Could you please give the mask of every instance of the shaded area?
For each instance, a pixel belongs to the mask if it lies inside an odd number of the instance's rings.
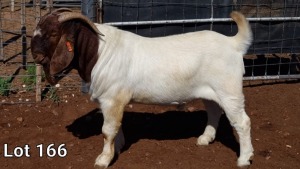
[[[126,142],[125,146],[123,150],[130,149],[131,145],[137,142],[141,139],[170,140],[185,139],[195,137],[195,144],[196,142],[196,138],[200,136],[203,132],[205,128],[207,121],[207,116],[205,111],[195,112],[185,112],[171,111],[160,114],[133,112],[125,112],[123,120],[123,130],[125,137]],[[68,131],[73,133],[74,136],[81,139],[85,139],[92,136],[101,134],[101,127],[103,124],[103,117],[98,109],[94,109],[94,110],[79,118],[74,121],[73,123],[66,127]],[[225,115],[222,115],[217,133],[216,140],[220,142],[226,146],[231,149],[239,156],[239,144],[236,139],[233,133],[233,129],[227,119]]]
[[[282,56],[274,54],[270,55],[272,56],[260,55],[256,55],[255,57],[251,58],[244,58],[245,71],[245,77],[250,76],[279,75],[286,75],[299,74],[300,72],[300,56],[296,54],[286,55],[288,56]]]
[[[101,113],[100,114],[98,109],[95,109],[85,115],[80,117],[77,119],[71,124],[67,126],[66,127],[69,132],[72,132],[73,135],[81,139],[84,139],[92,136],[102,134],[101,127],[103,124],[103,117]]]

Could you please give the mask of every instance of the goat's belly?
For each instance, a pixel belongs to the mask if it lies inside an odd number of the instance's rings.
[[[194,99],[195,98],[192,93],[193,92],[180,90],[178,91],[165,90],[157,91],[151,91],[147,90],[145,91],[141,91],[133,93],[132,100],[134,102],[150,104],[164,104],[181,103],[189,101]]]
[[[133,102],[149,104],[181,104],[187,102],[194,99],[191,98],[181,99],[168,98],[156,97],[148,97],[140,96],[138,97],[133,97],[131,101]]]
[[[151,90],[150,91],[151,87],[146,90],[137,90],[133,93],[132,100],[134,102],[144,103],[149,104],[169,104],[176,103],[180,104],[186,102],[188,102],[192,100],[201,98],[202,99],[215,100],[219,99],[215,92],[210,86],[206,85],[200,85],[192,89],[192,87],[191,86],[187,87],[187,86],[180,88],[167,88],[159,90],[154,90],[156,89]]]

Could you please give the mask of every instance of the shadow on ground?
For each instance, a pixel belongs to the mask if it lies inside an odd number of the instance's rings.
[[[141,139],[170,140],[184,139],[193,137],[197,138],[203,133],[207,120],[207,116],[205,111],[191,112],[171,111],[160,114],[147,113],[127,112],[124,114],[123,123],[123,130],[125,137],[126,143],[124,149],[125,150],[129,149],[131,145],[137,142]],[[81,139],[84,139],[92,136],[102,134],[101,129],[103,122],[103,115],[96,109],[75,120],[73,123],[66,127],[68,131],[73,133],[73,135]],[[237,156],[239,155],[239,144],[236,139],[234,134],[233,129],[230,124],[225,115],[222,115],[220,120],[219,127],[217,132],[216,141],[220,142],[229,148],[236,152]]]

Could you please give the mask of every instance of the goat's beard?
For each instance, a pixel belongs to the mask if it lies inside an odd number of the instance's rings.
[[[72,70],[72,66],[71,68],[70,66],[66,68],[60,72],[56,74],[52,75],[51,73],[50,75],[50,69],[48,65],[45,65],[44,68],[45,75],[46,79],[50,85],[54,86],[55,85],[64,77]]]
[[[59,79],[54,76],[50,75],[46,75],[46,78],[49,84],[52,86],[56,85],[60,79]]]

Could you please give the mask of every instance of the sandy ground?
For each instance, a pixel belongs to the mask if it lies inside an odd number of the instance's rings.
[[[40,103],[5,105],[0,105],[0,160],[1,168],[7,168],[11,169],[20,168],[28,169],[32,168],[63,169],[72,169],[93,168],[94,161],[98,154],[102,151],[103,141],[101,130],[103,120],[102,114],[98,113],[97,104],[89,101],[89,96],[76,91],[60,90],[59,94],[61,98],[60,103],[55,103],[51,100],[45,99]],[[123,151],[109,168],[116,169],[138,169],[161,168],[165,169],[172,168],[196,169],[201,168],[235,168],[239,150],[239,144],[236,138],[236,134],[230,125],[225,116],[222,117],[216,139],[210,146],[200,147],[196,146],[196,139],[204,131],[207,116],[200,99],[183,106],[167,106],[132,104],[127,107],[123,122],[123,128],[126,139],[126,144]],[[252,121],[252,139],[255,150],[255,157],[250,168],[275,169],[294,169],[300,167],[300,107],[299,103],[300,97],[300,87],[299,82],[289,83],[261,84],[244,87],[246,102],[246,110]],[[26,144],[28,148],[28,154],[26,154]],[[50,154],[46,153],[48,147]],[[56,154],[51,150],[55,148]],[[19,154],[21,157],[14,157]],[[3,157],[12,155],[13,157]],[[67,151],[66,155],[63,149]]]

